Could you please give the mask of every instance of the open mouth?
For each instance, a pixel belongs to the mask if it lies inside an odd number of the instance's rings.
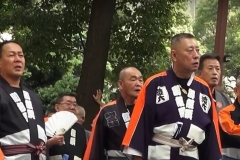
[[[199,64],[200,63],[196,62],[192,64],[195,66],[198,66]]]
[[[211,78],[212,81],[218,81],[218,78]]]
[[[22,70],[22,66],[21,65],[17,65],[13,67],[15,68],[13,69],[18,70]]]
[[[141,89],[135,89],[134,91],[136,92],[140,92]]]

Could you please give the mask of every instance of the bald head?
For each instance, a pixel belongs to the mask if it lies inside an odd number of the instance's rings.
[[[180,44],[182,39],[195,39],[195,38],[192,34],[188,33],[179,33],[181,34],[176,34],[176,35],[172,37],[171,42],[171,49],[175,49],[178,45],[179,44]]]
[[[127,67],[123,69],[122,69],[119,74],[119,80],[124,80],[129,73],[137,72],[141,73],[140,72],[137,68],[133,67]]]
[[[123,69],[122,69],[120,73],[119,74],[119,78],[118,85],[120,93],[123,98],[126,104],[128,100],[129,102],[129,104],[133,104],[133,103],[138,95],[142,87],[143,83],[143,79],[142,75],[140,71],[134,67],[127,67]]]
[[[78,106],[76,109],[76,115],[78,119],[78,121],[76,121],[80,124],[83,124],[85,120],[85,110],[82,106]]]

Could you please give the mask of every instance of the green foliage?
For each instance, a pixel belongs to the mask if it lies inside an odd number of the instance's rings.
[[[77,85],[78,85],[79,78],[74,76],[71,74],[67,74],[63,76],[61,80],[59,80],[53,85],[47,86],[49,87],[40,88],[38,91],[38,93],[43,102],[44,106],[46,107],[50,107],[50,104],[53,99],[59,94],[64,92],[68,92],[75,93]]]
[[[225,76],[232,76],[236,77],[240,72],[240,66],[239,62],[240,56],[239,49],[240,37],[240,30],[239,32],[240,24],[240,20],[239,22],[240,16],[240,1],[238,0],[231,0],[229,3],[229,11],[228,20],[227,31],[226,40],[225,53],[228,55],[232,56],[231,61],[225,64],[224,71]],[[206,49],[206,52],[211,53],[213,53],[214,48],[215,36],[216,32],[217,12],[217,4],[218,0],[211,0],[213,1],[206,0],[202,0],[199,4],[199,5],[197,9],[197,16],[193,27],[194,29],[194,34],[195,34],[197,38]]]
[[[78,1],[74,0],[62,1],[64,0],[28,0],[24,1],[14,0],[2,0],[0,3],[0,10],[1,14],[0,19],[0,32],[8,32],[12,34],[14,38],[22,43],[25,51],[27,62],[27,70],[24,77],[24,81],[27,86],[33,89],[37,90],[45,106],[48,106],[54,97],[61,92],[69,91],[75,92],[81,70],[81,66],[83,58],[83,51],[85,48],[86,35],[90,17],[91,1],[85,0]],[[112,32],[109,55],[109,59],[106,68],[106,72],[104,84],[104,101],[109,101],[110,94],[116,90],[116,84],[119,72],[123,67],[130,66],[134,66],[140,69],[145,78],[152,74],[168,68],[170,63],[167,46],[169,45],[169,38],[176,33],[183,31],[191,31],[189,24],[189,20],[184,13],[187,0],[137,0],[121,0],[117,1],[116,10],[112,27]],[[180,28],[176,26],[185,26]]]
[[[74,0],[64,1],[59,0],[47,1],[29,1],[21,2],[18,0],[7,1],[9,0],[2,0],[0,7],[1,16],[0,21],[1,25],[0,28],[0,32],[8,32],[12,34],[14,39],[21,42],[23,45],[27,61],[28,76],[24,78],[25,83],[31,88],[35,89],[46,86],[50,84],[53,84],[58,80],[71,68],[72,64],[69,60],[77,57],[82,54],[85,44],[87,23],[89,18],[90,4],[87,0],[76,3]]]
[[[184,17],[182,13],[179,9],[183,8],[184,4],[183,1],[174,1],[154,0],[148,1],[144,0],[134,1],[128,1],[124,0],[118,2],[117,7],[117,13],[114,18],[114,22],[112,32],[110,54],[109,60],[113,67],[113,81],[116,81],[117,76],[121,69],[127,66],[134,66],[140,69],[145,78],[152,74],[160,71],[166,69],[166,66],[169,66],[168,54],[166,48],[168,44],[170,37],[174,34],[171,28],[175,25],[180,23],[184,24]]]

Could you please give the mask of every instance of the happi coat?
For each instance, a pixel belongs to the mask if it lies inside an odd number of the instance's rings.
[[[6,160],[46,160],[45,151],[45,146],[47,138],[45,132],[45,127],[43,119],[44,118],[43,111],[43,107],[41,102],[39,98],[36,93],[32,91],[21,85],[21,87],[17,88],[11,87],[8,83],[4,78],[0,76],[0,143],[0,147],[5,157],[3,158]]]
[[[167,71],[154,75],[147,80],[144,85],[137,100],[123,143],[124,149],[124,153],[140,156],[147,160],[217,160],[221,159],[221,149],[217,114],[214,101],[207,85],[202,79],[192,75],[190,79],[181,79],[176,76],[172,69],[167,70]]]
[[[84,158],[84,160],[105,160],[108,158],[110,159],[116,157],[126,158],[128,160],[129,156],[130,155],[123,154],[121,151],[121,147],[122,141],[129,123],[131,114],[133,109],[134,105],[130,105],[130,106],[125,105],[124,101],[122,97],[119,97],[118,99],[107,104],[103,107],[101,109],[94,121],[93,127],[91,133],[90,139],[88,143],[87,149]]]

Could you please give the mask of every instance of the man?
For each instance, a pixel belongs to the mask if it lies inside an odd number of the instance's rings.
[[[82,106],[78,106],[76,109],[76,115],[78,119],[77,124],[78,122],[81,126],[84,122],[85,120],[85,110]],[[87,142],[88,142],[90,135],[90,131],[89,131],[85,129],[86,138]]]
[[[203,79],[203,80],[207,82],[212,92],[213,97],[215,101],[217,110],[218,112],[225,107],[231,104],[231,101],[229,97],[221,91],[217,90],[216,87],[219,83],[221,71],[220,67],[219,56],[215,54],[205,54],[200,57],[199,73],[199,77]],[[223,156],[222,160],[229,160],[225,157],[237,158],[237,153],[235,153],[240,151],[238,149],[238,151],[230,146],[228,145],[229,141],[236,139],[237,142],[237,140],[236,136],[233,136],[229,135],[223,131],[221,127],[220,126],[221,143],[223,148],[222,152]]]
[[[83,128],[80,124],[76,123],[64,134],[64,138],[65,144],[61,145],[62,146],[53,145],[49,150],[49,160],[64,159],[65,156],[67,156],[69,160],[79,160],[84,157],[83,156],[86,148],[87,141],[86,143],[86,137],[84,128]],[[77,105],[76,101],[75,94],[69,93],[62,93],[54,100],[52,104],[54,105],[55,109],[57,112],[62,111],[68,111],[73,113],[76,114],[76,109]]]
[[[114,160],[119,159],[124,160],[128,160],[129,156],[121,152],[121,143],[123,139],[126,129],[130,120],[130,117],[137,97],[142,87],[143,82],[143,78],[141,72],[137,69],[133,67],[127,67],[120,72],[119,77],[118,85],[120,92],[121,96],[116,100],[109,103],[101,109],[98,115],[95,119],[93,123],[94,123],[90,138],[84,158],[84,160],[106,160],[107,157],[109,160]]]
[[[133,160],[204,160],[219,160],[221,157],[220,149],[215,129],[215,123],[218,132],[218,126],[215,105],[211,97],[210,91],[206,83],[199,78],[194,76],[193,72],[194,72],[198,69],[199,61],[199,48],[193,35],[186,33],[181,33],[174,36],[171,41],[171,58],[173,65],[169,70],[162,72],[151,77],[145,82],[136,102],[131,120],[127,131],[123,141],[124,153],[133,155]],[[215,120],[213,121],[213,115]]]
[[[223,156],[222,160],[239,160],[240,158],[240,77],[239,75],[236,81],[236,86],[234,89],[234,91],[236,95],[236,99],[234,103],[235,104],[231,104],[219,111],[219,121],[224,132],[226,132],[225,137],[222,137],[223,152]]]
[[[219,56],[215,54],[205,54],[200,57],[199,71],[199,77],[205,81],[209,85],[210,89],[212,92],[213,97],[216,103],[217,111],[219,111],[226,106],[227,106],[232,103],[231,102],[230,98],[225,94],[221,91],[217,90],[216,88],[219,83],[221,73],[220,62]]]
[[[45,151],[46,143],[46,139],[43,110],[42,104],[39,98],[36,93],[28,89],[22,85],[20,81],[24,71],[25,67],[25,60],[23,51],[21,46],[18,42],[12,41],[5,41],[0,44],[0,69],[1,73],[0,78],[0,133],[0,147],[3,153],[6,160],[14,159],[15,160],[46,160]]]

